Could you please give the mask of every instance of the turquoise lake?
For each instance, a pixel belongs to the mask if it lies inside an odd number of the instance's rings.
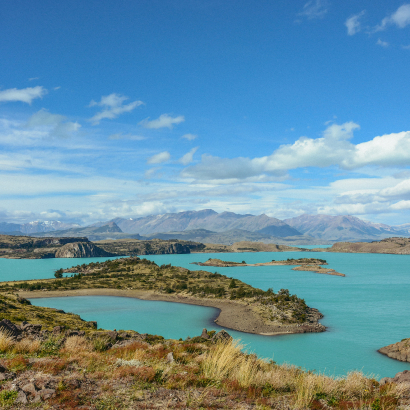
[[[317,308],[325,315],[321,322],[329,328],[325,333],[276,336],[260,336],[228,330],[236,338],[240,338],[247,346],[248,350],[281,363],[287,362],[307,369],[332,375],[343,375],[352,370],[361,370],[365,373],[385,377],[410,368],[410,364],[396,361],[378,353],[377,349],[410,336],[410,255],[398,255],[288,252],[274,253],[256,253],[165,255],[143,256],[160,264],[166,264],[221,273],[244,281],[258,288],[267,289],[271,287],[276,291],[284,287],[304,299],[309,306]],[[32,304],[59,308],[79,314],[86,320],[97,320],[99,327],[109,329],[134,329],[141,333],[151,333],[177,339],[200,334],[203,327],[216,330],[221,328],[213,322],[218,313],[217,309],[166,302],[143,301],[127,298],[95,296],[45,299],[33,299]],[[308,256],[326,259],[330,267],[348,276],[342,277],[324,275],[308,272],[293,271],[287,266],[241,267],[226,268],[200,267],[190,262],[202,262],[211,257],[234,261],[252,263]],[[11,260],[0,259],[0,280],[11,280],[53,277],[54,270],[107,258],[85,259]]]

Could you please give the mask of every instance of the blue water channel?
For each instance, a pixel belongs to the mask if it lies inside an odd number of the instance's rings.
[[[254,286],[265,290],[271,287],[275,291],[284,288],[304,299],[308,305],[319,309],[325,316],[321,322],[329,328],[325,333],[275,336],[262,336],[230,331],[233,336],[240,339],[248,346],[248,350],[281,363],[287,362],[307,369],[334,375],[342,375],[356,369],[381,377],[392,376],[396,373],[410,368],[410,364],[396,361],[378,353],[377,349],[410,336],[410,323],[408,319],[410,310],[410,255],[398,255],[288,252],[274,253],[262,252],[258,253],[164,255],[145,256],[160,265],[170,263],[175,266],[218,272],[241,280]],[[95,296],[91,297],[76,297],[33,299],[33,304],[59,308],[79,314],[86,320],[97,320],[99,327],[109,329],[134,329],[141,333],[151,333],[177,339],[201,334],[202,328],[221,330],[213,321],[217,314],[216,309],[168,302],[148,301],[127,298]],[[213,256],[225,260],[252,263],[303,257],[308,257],[327,259],[329,267],[347,275],[343,277],[323,275],[310,272],[292,271],[290,266],[236,267],[227,268],[200,267],[190,262],[202,262]],[[92,259],[28,260],[10,260],[0,259],[0,280],[23,279],[52,277],[56,268],[92,262]]]

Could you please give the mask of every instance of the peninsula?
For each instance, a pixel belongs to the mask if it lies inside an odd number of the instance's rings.
[[[379,241],[367,242],[339,242],[335,243],[329,248],[317,248],[310,250],[313,252],[327,252],[350,253],[372,253],[391,254],[406,255],[410,254],[410,238],[398,237],[391,237]]]
[[[60,269],[56,271],[56,279],[8,282],[0,282],[0,292],[14,292],[27,299],[42,297],[85,295],[107,295],[129,297],[150,300],[158,300],[214,307],[221,311],[215,322],[224,327],[250,333],[269,335],[292,333],[321,332],[325,331],[325,327],[318,322],[323,316],[318,310],[307,306],[304,300],[290,294],[288,290],[282,289],[275,293],[272,289],[265,291],[258,289],[238,280],[216,273],[201,271],[191,271],[184,268],[167,265],[158,266],[154,262],[136,257],[132,257],[97,263],[92,263],[68,269]],[[68,273],[72,273],[71,277],[62,277]]]
[[[328,268],[324,268],[319,265],[328,265],[326,261],[322,259],[310,258],[289,259],[280,261],[273,260],[270,262],[257,263],[253,264],[248,264],[244,261],[240,262],[224,261],[220,259],[214,258],[210,258],[204,262],[195,262],[191,263],[201,266],[226,267],[242,267],[249,266],[253,267],[264,266],[292,266],[297,265],[291,270],[304,271],[310,271],[323,274],[345,277],[345,274],[337,272],[333,269]]]

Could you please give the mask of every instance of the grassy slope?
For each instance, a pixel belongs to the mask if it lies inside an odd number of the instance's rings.
[[[56,326],[63,326],[70,329],[87,330],[95,329],[94,322],[88,322],[81,319],[79,315],[65,312],[50,308],[32,306],[29,301],[12,293],[4,293],[0,293],[0,320],[7,319],[16,324],[20,324],[24,321],[36,324],[41,324],[43,328],[49,330]]]

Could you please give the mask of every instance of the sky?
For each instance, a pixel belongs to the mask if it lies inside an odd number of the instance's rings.
[[[393,225],[410,223],[410,2],[357,0],[292,0],[137,0],[37,1],[0,1],[0,221],[22,223],[37,220],[57,220],[85,225],[98,221],[201,209],[267,215],[281,219],[307,214],[353,215],[369,221]]]

